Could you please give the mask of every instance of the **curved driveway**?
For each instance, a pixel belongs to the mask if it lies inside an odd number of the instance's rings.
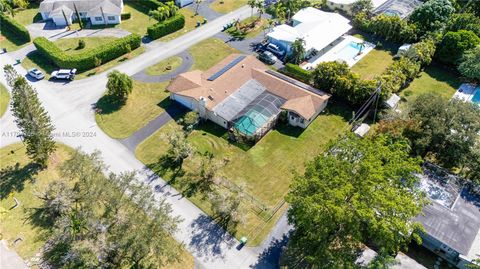
[[[173,235],[179,242],[183,242],[194,257],[197,265],[206,268],[248,268],[255,264],[259,265],[258,260],[265,255],[261,253],[268,250],[271,242],[276,242],[276,238],[288,230],[288,225],[284,223],[276,226],[272,236],[258,248],[247,248],[237,249],[238,242],[215,223],[199,209],[148,169],[123,145],[118,141],[109,137],[97,126],[92,108],[95,103],[103,94],[107,79],[107,71],[95,76],[70,83],[57,83],[46,81],[33,82],[43,105],[49,113],[56,128],[55,132],[56,140],[72,147],[80,147],[87,152],[99,150],[110,170],[117,173],[134,170],[141,171],[138,179],[148,182],[156,191],[156,199],[164,199],[172,205],[172,214],[183,218],[183,222],[179,224],[178,232]],[[187,49],[191,46],[220,32],[225,24],[237,18],[244,19],[251,15],[251,9],[245,6],[208,23],[197,29],[167,43],[156,43],[151,48],[141,55],[125,62],[114,68],[122,72],[132,75],[162,60],[178,54]],[[14,134],[16,129],[11,113],[7,112],[0,120],[2,135],[0,139],[0,147],[20,141]],[[0,54],[0,66],[7,64],[13,64],[13,58],[8,54]],[[19,65],[14,66],[20,74],[26,74],[26,70]],[[0,82],[6,84],[2,69],[0,76]],[[261,264],[263,268],[270,268],[270,265]]]

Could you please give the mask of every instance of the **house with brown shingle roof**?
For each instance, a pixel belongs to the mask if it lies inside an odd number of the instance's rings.
[[[167,89],[170,93],[170,98],[191,110],[198,111],[201,118],[208,119],[229,130],[234,130],[245,136],[259,138],[266,134],[275,124],[280,115],[285,114],[288,119],[289,124],[303,128],[307,127],[327,105],[330,95],[303,83],[269,69],[253,56],[233,54],[226,58],[218,64],[205,72],[195,70],[181,74],[171,81]]]

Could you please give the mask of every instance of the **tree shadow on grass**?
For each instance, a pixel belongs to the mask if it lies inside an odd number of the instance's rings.
[[[146,166],[157,175],[163,177],[168,176],[168,184],[174,184],[177,178],[181,177],[185,175],[185,171],[183,169],[183,162],[176,162],[170,155],[164,154],[166,155],[161,156],[157,162],[149,164]]]
[[[436,80],[442,82],[444,82],[451,86],[451,87],[456,89],[460,87],[461,83],[462,83],[459,78],[460,76],[457,70],[453,68],[449,68],[436,63],[433,63],[433,64],[425,68],[424,72]]]
[[[14,44],[14,45],[19,46],[29,43],[21,39],[17,36],[13,34],[6,31],[5,31],[0,34],[2,35],[7,39]]]
[[[120,100],[116,97],[111,95],[103,95],[97,102],[95,107],[97,110],[99,114],[110,114],[119,110],[125,105],[125,101],[124,100]]]
[[[30,163],[22,167],[21,168],[19,163],[17,163],[13,166],[8,166],[0,170],[0,199],[5,199],[12,191],[20,192],[24,189],[24,185],[26,181],[34,182],[33,176],[37,174],[41,169],[39,165],[34,163]]]
[[[50,74],[52,72],[57,69],[55,65],[50,62],[47,58],[42,56],[40,52],[37,50],[34,51],[27,54],[27,58],[33,63],[41,69],[43,69],[46,73]]]

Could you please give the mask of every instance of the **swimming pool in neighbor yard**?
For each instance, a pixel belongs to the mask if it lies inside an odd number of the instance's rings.
[[[476,91],[471,100],[474,103],[478,105],[480,105],[480,87],[479,85],[476,89]]]
[[[342,37],[343,40],[339,43],[334,45],[330,48],[326,48],[327,50],[324,54],[320,53],[316,56],[308,60],[308,62],[300,66],[304,69],[310,70],[315,68],[318,64],[322,62],[339,61],[344,62],[351,67],[354,65],[366,55],[374,49],[375,45],[355,37],[348,35]],[[358,54],[361,48],[362,53]],[[364,45],[362,49],[360,44]]]

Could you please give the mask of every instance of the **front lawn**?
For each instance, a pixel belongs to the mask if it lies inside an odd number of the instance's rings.
[[[6,48],[8,53],[9,52],[14,51],[19,49],[31,43],[28,42],[25,42],[18,40],[19,39],[14,36],[10,35],[8,35],[8,39],[5,35],[0,34],[0,49]]]
[[[237,227],[237,231],[233,231],[236,236],[250,235],[249,240],[254,239],[250,244],[260,243],[269,230],[264,229],[263,225],[270,227],[273,223],[266,223],[265,215],[282,202],[284,197],[288,191],[293,175],[293,171],[301,173],[305,162],[322,152],[327,143],[347,131],[347,124],[344,116],[351,115],[347,107],[330,104],[326,112],[321,114],[305,131],[281,124],[277,129],[271,131],[255,145],[248,149],[243,149],[228,142],[226,130],[210,122],[201,125],[188,136],[188,140],[199,153],[209,152],[213,153],[216,159],[228,160],[227,164],[221,167],[219,171],[220,175],[239,186],[245,186],[245,191],[254,198],[253,202],[247,198],[243,204],[249,209],[246,218],[246,223]],[[165,136],[172,132],[180,132],[180,127],[177,123],[172,121],[140,144],[136,150],[136,157],[154,170],[159,160],[169,148]],[[193,195],[190,199],[209,215],[210,213],[210,204],[199,195]],[[194,161],[187,159],[183,167],[188,174],[194,166]],[[185,191],[185,185],[178,185],[175,180],[174,185],[179,191]],[[259,212],[259,208],[264,207],[268,208],[266,212]],[[165,174],[163,178],[172,179],[170,174]],[[277,213],[272,221],[279,217]],[[256,239],[253,235],[259,235]]]
[[[124,1],[124,8],[123,13],[131,13],[131,18],[122,21],[117,27],[121,28],[130,32],[131,33],[135,33],[143,37],[147,32],[148,27],[157,23],[157,20],[150,18],[148,14],[149,10],[143,6],[133,1]]]
[[[135,81],[132,93],[128,97],[126,104],[120,107],[114,106],[108,98],[103,97],[98,101],[97,106],[103,111],[95,116],[97,123],[101,129],[111,137],[119,139],[128,137],[162,113],[169,102],[168,93],[165,89],[168,83],[146,83]]]
[[[89,70],[84,71],[76,75],[76,80],[81,79],[101,73],[127,60],[137,56],[144,52],[145,48],[141,45],[140,47],[128,53],[101,65],[99,67]],[[45,79],[49,79],[51,72],[59,69],[41,55],[37,50],[33,52],[28,54],[26,58],[24,58],[21,64],[27,70],[34,67],[40,70],[45,73]],[[76,42],[77,43],[69,41],[66,39],[61,39],[55,42],[66,42],[67,44],[71,43],[72,47],[72,53],[76,53],[74,51],[75,44],[78,44],[78,38]],[[91,38],[82,38],[87,42]],[[87,43],[87,47],[84,49],[90,48]]]
[[[426,93],[433,93],[442,97],[446,99],[450,99],[456,91],[461,84],[460,78],[450,71],[442,67],[433,64],[426,68],[424,72],[420,73],[420,77],[416,78],[407,88],[402,91],[400,95],[405,102],[409,102],[413,100],[420,95]]]
[[[23,9],[16,9],[16,14],[15,12],[14,20],[18,22],[24,26],[27,26],[34,23],[39,21],[42,20],[41,14],[38,11],[38,4],[30,4],[29,8]]]
[[[218,0],[216,1],[210,5],[210,8],[215,11],[221,13],[228,13],[237,9],[247,4],[248,0]]]
[[[223,40],[216,38],[210,38],[190,47],[189,51],[194,59],[194,63],[190,70],[200,70],[204,71],[209,69],[232,53],[240,53],[239,51],[225,43]]]
[[[57,40],[54,42],[57,47],[62,50],[68,55],[75,55],[80,54],[99,46],[107,44],[117,39],[118,38],[112,37],[90,37],[86,38],[64,38]],[[78,47],[80,39],[85,42],[85,47],[83,48]]]
[[[394,51],[381,48],[375,48],[371,51],[352,67],[352,71],[359,74],[361,78],[366,79],[373,79],[377,75],[379,75],[384,72],[386,68],[392,64],[394,60],[393,61]]]
[[[33,215],[32,209],[41,206],[41,200],[36,196],[45,190],[49,183],[59,179],[60,175],[59,171],[59,167],[64,161],[68,159],[73,150],[65,145],[57,144],[57,149],[55,153],[51,155],[48,168],[36,174],[30,173],[30,161],[26,155],[26,150],[23,144],[18,143],[0,149],[0,166],[2,178],[0,192],[0,230],[1,238],[8,242],[9,247],[16,251],[25,261],[35,257],[45,243],[46,236],[49,234],[51,227],[42,222],[41,216]],[[186,250],[180,253],[181,261],[178,263],[166,265],[165,268],[193,268],[194,261],[192,256]],[[13,198],[17,199],[19,203],[18,207],[11,209],[14,204]],[[16,244],[12,244],[17,238],[21,238]],[[172,245],[176,243],[172,238]]]
[[[200,15],[194,15],[194,11],[188,8],[183,8],[179,10],[179,13],[184,15],[185,19],[185,24],[184,28],[163,37],[159,39],[159,40],[163,42],[167,42],[179,37],[184,34],[196,29],[197,25],[197,22],[203,23],[204,21],[204,17]]]
[[[182,58],[177,56],[173,56],[158,63],[152,66],[148,67],[145,71],[148,75],[155,76],[167,74],[174,71],[176,69],[182,65],[183,60]]]
[[[7,110],[10,98],[9,92],[8,91],[4,85],[0,83],[0,117],[2,117],[6,111]]]

